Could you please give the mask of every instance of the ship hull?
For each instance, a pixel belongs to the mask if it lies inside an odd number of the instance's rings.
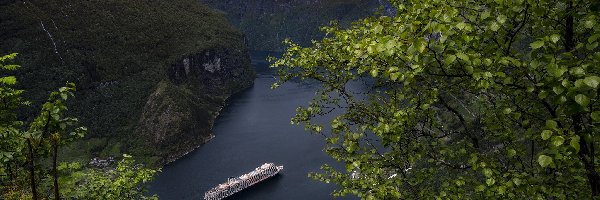
[[[257,168],[249,173],[240,176],[236,178],[230,178],[227,182],[223,183],[216,187],[206,192],[204,198],[206,200],[221,200],[241,191],[254,185],[277,175],[283,168],[283,166],[277,166],[272,163],[266,163],[261,166]]]

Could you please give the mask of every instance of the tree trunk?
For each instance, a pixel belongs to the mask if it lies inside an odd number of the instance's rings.
[[[53,147],[52,145],[53,151],[53,166],[52,166],[54,182],[54,188],[55,200],[59,200],[60,198],[59,187],[58,180],[57,163],[57,159],[58,147],[56,139],[53,139]]]
[[[593,162],[589,161],[593,159],[591,159],[594,155],[590,154],[589,149],[588,144],[583,137],[584,136],[580,136],[580,151],[578,155],[579,155],[580,159],[584,164],[585,169],[587,178],[592,191],[592,196],[597,198],[600,194],[600,176],[596,170]],[[589,145],[593,145],[594,144],[589,144]]]
[[[38,199],[37,194],[36,182],[35,177],[35,170],[34,161],[35,157],[34,156],[33,147],[30,139],[27,140],[28,150],[28,155],[29,153],[28,160],[28,168],[30,176],[30,183],[31,187],[32,197],[33,200],[37,200]]]
[[[586,142],[585,137],[586,136],[582,133],[583,127],[582,115],[578,114],[573,117],[575,135],[576,133],[580,138],[579,145],[580,143],[580,150],[578,153],[579,158],[583,163],[586,171],[586,175],[588,179],[588,182],[591,188],[593,198],[594,197],[598,197],[600,194],[600,176],[596,170],[593,161],[594,153],[593,155],[591,151],[591,147],[595,144]]]
[[[9,179],[10,182],[13,182],[14,178],[14,174],[11,163],[13,162],[8,162],[7,165],[7,167]]]
[[[585,141],[585,136],[582,132],[584,126],[581,114],[577,114],[572,117],[574,125],[574,130],[576,135],[580,136],[580,150],[578,154],[579,158],[583,162],[588,180],[589,185],[590,185],[593,197],[598,197],[600,192],[600,176],[595,168],[594,159],[593,146],[593,142],[589,143]],[[574,19],[573,14],[576,10],[573,10],[573,0],[569,0],[567,6],[565,21],[565,30],[564,35],[565,41],[564,45],[566,53],[573,51],[575,45],[574,36]]]
[[[599,196],[600,188],[600,175],[594,170],[586,169],[587,173],[587,177],[592,190],[592,195],[593,197],[597,197]]]
[[[574,44],[574,21],[573,12],[574,12],[573,8],[573,4],[572,0],[568,1],[567,9],[567,13],[565,27],[565,36],[564,34],[565,40],[565,51],[568,52],[572,51],[575,45]]]

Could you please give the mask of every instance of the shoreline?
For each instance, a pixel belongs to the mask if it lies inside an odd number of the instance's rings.
[[[216,121],[220,115],[222,111],[228,104],[228,103],[232,96],[233,96],[251,88],[254,87],[254,82],[257,78],[255,74],[250,84],[248,86],[236,91],[231,94],[226,96],[223,102],[219,107],[215,114],[211,120],[210,125],[210,132],[208,136],[206,137],[201,137],[202,141],[197,145],[191,149],[181,154],[179,154],[171,158],[166,159],[166,162],[162,163],[160,163],[156,166],[159,168],[162,168],[186,156],[204,145],[217,136],[213,133],[213,128]]]

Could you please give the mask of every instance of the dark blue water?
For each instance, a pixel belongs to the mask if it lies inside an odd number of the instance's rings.
[[[224,181],[231,176],[238,176],[248,172],[266,162],[273,162],[284,166],[284,170],[277,176],[233,196],[229,199],[255,199],[259,200],[278,199],[296,199],[307,200],[332,199],[330,194],[336,186],[315,181],[307,177],[308,172],[319,172],[321,164],[328,163],[339,166],[322,151],[324,144],[322,136],[308,134],[301,126],[290,125],[290,119],[295,113],[295,109],[299,106],[306,105],[313,96],[316,90],[316,85],[298,82],[287,83],[277,90],[270,90],[271,85],[275,80],[274,75],[269,71],[266,63],[262,61],[264,54],[254,54],[253,59],[253,65],[257,68],[258,76],[253,87],[232,97],[216,121],[214,128],[215,138],[188,155],[164,167],[151,186],[151,192],[158,194],[161,199],[203,199],[204,192]]]

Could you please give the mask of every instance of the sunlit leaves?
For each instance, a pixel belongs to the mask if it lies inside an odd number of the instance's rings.
[[[543,140],[547,140],[551,137],[552,133],[552,131],[548,130],[543,130],[541,134],[541,136]]]
[[[373,69],[373,71],[372,69],[370,73],[372,77],[376,78],[378,76],[379,72],[377,69]]]
[[[551,40],[553,43],[557,43],[560,39],[560,35],[556,34],[554,34],[550,36]]]
[[[558,127],[558,123],[556,121],[552,120],[546,120],[545,125],[546,125],[545,127],[549,129],[556,129]]]
[[[552,157],[551,157],[544,155],[540,155],[538,158],[538,164],[542,167],[546,167],[553,163],[553,161]]]
[[[457,52],[456,56],[462,60],[463,61],[468,63],[469,61],[470,63],[470,57],[466,54],[462,52]]]
[[[600,122],[600,111],[596,111],[591,113],[591,118],[596,122]]]
[[[552,136],[551,143],[556,147],[561,146],[564,142],[565,141],[564,137],[560,136],[554,136],[553,138]]]
[[[459,22],[461,23],[456,24],[456,26],[459,30],[463,30],[467,25],[467,24],[463,22]]]
[[[24,122],[19,120],[18,111],[30,103],[26,101],[21,97],[24,91],[16,89],[17,78],[13,76],[9,76],[5,75],[7,72],[16,70],[20,66],[12,64],[13,60],[17,57],[17,53],[0,56],[0,84],[0,146],[3,148],[0,148],[0,183],[5,178],[12,169],[8,165],[13,165],[18,162],[22,162],[24,158],[24,150],[25,144],[22,138],[22,130]],[[2,192],[3,187],[0,187],[0,192]]]
[[[509,157],[513,157],[517,154],[516,150],[512,149],[509,149],[507,153],[508,158]]]
[[[387,192],[375,193],[393,185],[404,196],[400,199],[470,198],[479,199],[507,199],[523,197],[564,199],[566,195],[585,196],[590,194],[585,174],[580,155],[584,147],[599,144],[595,136],[600,118],[598,100],[598,66],[600,54],[592,50],[599,37],[596,28],[586,29],[584,24],[597,17],[584,6],[578,8],[573,37],[566,36],[563,23],[567,8],[564,4],[545,0],[534,3],[530,1],[443,1],[427,0],[407,4],[391,1],[404,9],[393,17],[374,17],[366,19],[345,30],[334,30],[336,37],[329,38],[301,53],[282,58],[283,63],[277,63],[285,77],[313,78],[323,84],[322,90],[338,95],[349,91],[348,83],[363,82],[372,83],[359,99],[350,94],[347,102],[333,105],[346,109],[337,121],[330,139],[341,146],[328,145],[327,153],[361,174],[360,180],[351,180],[350,175],[331,169],[321,176],[322,180],[344,185],[336,194],[354,194],[362,197],[383,195],[382,199],[391,198]],[[311,116],[299,111],[299,122],[314,125]],[[332,107],[328,101],[320,99],[314,107]],[[565,52],[565,43],[574,37],[576,45]],[[396,172],[410,168],[401,176]],[[455,178],[464,176],[459,185]],[[390,172],[398,175],[388,180]],[[349,54],[339,49],[352,49]],[[340,70],[339,66],[346,66],[346,70]]]
[[[41,107],[39,115],[28,124],[29,128],[25,131],[24,123],[17,120],[16,110],[31,104],[20,97],[23,91],[10,88],[17,83],[16,77],[12,76],[5,76],[0,78],[0,97],[2,100],[0,108],[0,129],[3,134],[0,134],[0,144],[4,147],[0,151],[0,172],[5,171],[8,165],[12,165],[11,171],[20,170],[17,163],[29,163],[34,165],[33,168],[24,168],[37,176],[44,177],[46,172],[51,170],[42,169],[37,163],[49,156],[53,149],[57,149],[61,146],[83,137],[87,129],[83,127],[72,128],[77,125],[78,119],[66,116],[67,108],[65,103],[68,98],[74,96],[75,86],[73,83],[69,83],[55,92],[51,92],[47,101]],[[16,65],[3,65],[15,57],[16,53],[11,55],[0,57],[0,64],[3,70],[11,71],[20,68]],[[25,182],[26,177],[16,177],[16,180]],[[36,186],[41,186],[42,184],[36,182]],[[55,159],[59,154],[53,154]],[[0,181],[4,178],[0,177]]]
[[[16,84],[17,80],[16,77],[12,76],[8,76],[6,77],[0,77],[0,84],[11,85],[12,85]]]
[[[540,40],[538,41],[536,41],[530,44],[530,47],[533,49],[538,49],[544,46],[545,42],[544,44],[544,41]]]
[[[113,170],[106,171],[102,169],[79,169],[70,175],[70,180],[65,184],[69,187],[72,187],[66,195],[71,196],[76,199],[142,199],[146,200],[159,198],[156,196],[148,196],[146,188],[153,177],[158,171],[146,168],[135,163],[132,156],[124,154],[123,159],[118,162]]]
[[[12,54],[4,55],[0,56],[0,66],[5,66],[6,64],[6,62],[13,60],[17,57],[18,54],[16,53],[10,53]]]
[[[573,136],[570,141],[569,144],[572,148],[573,147],[576,151],[577,154],[580,150],[580,137],[578,136]]]
[[[449,57],[448,55],[444,61],[446,65],[450,65],[450,64],[454,63],[454,62],[456,59],[457,58],[456,55],[449,55]]]
[[[584,94],[579,94],[577,95],[576,95],[574,99],[576,103],[577,102],[580,105],[584,107],[588,106],[590,102],[590,99]]]
[[[600,84],[600,77],[596,76],[589,76],[585,78],[584,81],[585,84],[592,88],[597,89],[599,84]]]
[[[596,20],[592,18],[590,19],[588,19],[584,21],[584,27],[589,29],[593,28],[596,24]]]

